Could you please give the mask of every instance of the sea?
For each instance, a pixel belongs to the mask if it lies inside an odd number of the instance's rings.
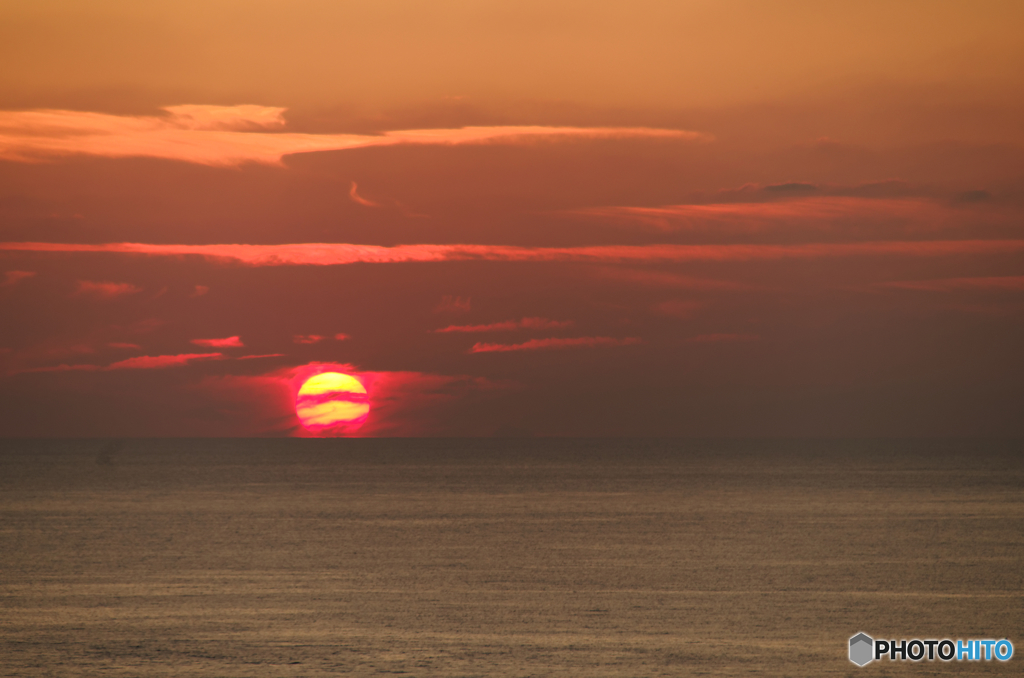
[[[705,440],[523,439],[246,439],[0,440],[0,676],[643,676],[1024,675],[1024,442],[984,440]],[[849,638],[862,632],[876,639],[1010,639],[1018,651],[1009,661],[876,661],[862,668],[849,660]]]

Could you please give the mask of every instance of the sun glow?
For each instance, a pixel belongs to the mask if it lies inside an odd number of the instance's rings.
[[[370,409],[366,388],[360,381],[351,375],[335,372],[324,372],[311,377],[304,382],[296,395],[296,413],[302,424],[308,431],[320,435],[344,435],[356,431],[365,423]]]

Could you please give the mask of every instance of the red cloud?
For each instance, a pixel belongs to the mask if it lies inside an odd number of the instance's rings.
[[[11,286],[16,284],[22,280],[36,275],[36,273],[31,271],[25,271],[13,270],[5,272],[3,282],[0,282],[0,286]]]
[[[350,335],[343,333],[336,333],[333,338],[336,340],[340,341],[347,340],[351,338]]]
[[[314,344],[320,342],[325,338],[321,335],[312,334],[308,335],[293,335],[293,342],[299,344]]]
[[[219,359],[225,357],[220,353],[208,353],[206,354],[188,354],[149,356],[139,356],[116,362],[106,366],[86,364],[63,365],[27,369],[20,372],[53,372],[76,371],[109,371],[127,369],[159,369],[185,365],[191,362],[201,360]]]
[[[190,296],[193,297],[199,297],[207,294],[209,290],[208,286],[199,285],[195,285],[193,292]]]
[[[218,348],[239,347],[243,347],[244,343],[240,339],[238,335],[224,338],[200,339],[194,339],[189,342],[195,345]]]
[[[567,261],[601,263],[637,261],[642,262],[679,262],[700,261],[729,262],[881,256],[928,257],[1014,253],[1024,251],[1024,239],[989,240],[872,241],[836,243],[681,245],[668,244],[565,247],[524,247],[495,245],[439,244],[400,245],[392,247],[335,243],[310,243],[275,245],[168,245],[133,243],[114,243],[95,245],[71,243],[13,242],[0,243],[0,251],[69,252],[108,252],[157,256],[195,255],[215,260],[232,261],[253,266],[314,265],[341,265],[357,263],[385,263],[463,261],[552,262]],[[447,296],[437,310],[468,310],[470,300]]]
[[[129,369],[158,369],[184,365],[190,362],[200,360],[219,359],[224,356],[220,353],[207,353],[203,354],[186,354],[151,356],[142,356],[131,358],[111,364],[104,369],[108,370]]]
[[[936,200],[917,198],[879,198],[844,196],[819,196],[768,202],[754,202],[670,205],[655,207],[618,206],[574,210],[570,214],[626,224],[647,226],[659,230],[712,234],[716,236],[786,231],[825,232],[846,232],[869,237],[870,232],[891,237],[898,233],[906,235],[940,230],[966,224],[976,227],[979,222],[1004,225],[1016,223],[1016,213],[994,206],[953,206]]]
[[[467,333],[503,331],[507,331],[526,328],[533,329],[560,329],[569,327],[573,325],[573,321],[556,321],[538,317],[530,317],[516,320],[480,325],[451,325],[445,328],[433,330],[437,333],[450,333],[454,332]]]
[[[125,116],[66,110],[0,111],[0,158],[22,162],[72,155],[88,155],[112,158],[135,157],[162,158],[215,166],[234,166],[246,163],[280,164],[283,156],[290,154],[409,144],[450,145],[493,143],[516,143],[531,139],[656,137],[686,140],[709,139],[705,135],[688,131],[642,128],[591,128],[520,126],[388,131],[380,135],[287,133],[263,130],[284,128],[283,108],[250,105],[225,107],[221,106],[188,105],[165,107],[166,116]]]
[[[642,343],[641,339],[637,337],[618,338],[606,337],[579,337],[577,338],[555,338],[535,339],[519,344],[500,344],[476,343],[469,351],[469,353],[503,352],[582,347],[615,346],[621,346]]]
[[[378,207],[379,203],[374,202],[360,196],[357,191],[357,183],[353,181],[350,188],[349,195],[353,202],[368,207]]]
[[[439,305],[434,308],[435,312],[460,313],[471,311],[471,297],[454,297],[446,294],[442,299]]]
[[[89,296],[101,299],[110,299],[131,294],[138,293],[142,289],[134,285],[127,283],[99,282],[86,281],[78,281],[76,287],[75,296]]]

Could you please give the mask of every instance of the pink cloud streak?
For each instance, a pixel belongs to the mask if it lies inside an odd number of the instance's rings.
[[[63,364],[55,366],[32,368],[23,370],[19,372],[55,372],[78,371],[109,371],[127,369],[159,369],[185,365],[193,361],[217,359],[223,358],[222,353],[208,353],[204,354],[187,354],[133,357],[104,366],[89,364]]]
[[[359,263],[439,262],[446,261],[571,262],[603,263],[636,261],[645,262],[717,261],[722,262],[832,258],[862,256],[941,257],[945,256],[1006,254],[1024,251],[1024,240],[989,240],[871,241],[837,243],[677,245],[673,244],[564,247],[527,247],[495,245],[449,244],[417,244],[392,247],[335,243],[305,243],[270,245],[230,244],[198,245],[172,245],[137,243],[82,244],[74,243],[12,242],[0,243],[0,251],[115,253],[155,256],[199,256],[214,260],[229,261],[251,266],[316,265],[341,265]]]
[[[235,166],[246,163],[280,164],[283,157],[289,154],[397,145],[453,145],[495,143],[518,143],[532,139],[653,137],[695,140],[709,138],[697,132],[644,128],[588,128],[532,126],[503,126],[387,131],[379,135],[290,133],[277,131],[285,126],[284,108],[253,105],[231,106],[186,105],[165,107],[163,116],[123,116],[92,112],[60,110],[0,111],[0,159],[26,162],[71,155],[88,155],[113,158],[134,157],[161,158],[214,166]]]
[[[100,282],[86,281],[82,280],[77,282],[75,292],[75,296],[87,296],[102,299],[110,299],[140,292],[141,288],[128,283]]]
[[[435,333],[468,333],[502,331],[508,331],[527,328],[532,329],[560,329],[569,327],[573,325],[573,321],[555,321],[538,317],[531,317],[520,319],[488,324],[474,325],[451,325],[447,327],[434,330]]]
[[[358,194],[357,189],[357,183],[353,181],[350,188],[349,195],[353,202],[366,207],[380,207],[379,203],[367,199]]]
[[[4,280],[0,283],[0,287],[7,286],[12,286],[25,279],[35,276],[37,272],[27,271],[12,270],[4,272]]]
[[[308,335],[293,335],[293,342],[297,344],[314,344],[322,341],[325,337],[321,335],[312,334]]]
[[[240,339],[238,335],[232,337],[205,339],[194,339],[189,342],[195,345],[216,348],[239,347],[244,347],[244,343]]]
[[[642,343],[641,339],[637,337],[618,338],[606,337],[578,337],[576,338],[556,338],[534,339],[518,344],[477,343],[467,352],[472,353],[505,352],[583,347],[622,346]]]
[[[881,198],[849,196],[817,196],[765,202],[754,202],[668,205],[652,207],[634,206],[616,206],[589,208],[568,211],[569,215],[596,219],[621,225],[642,226],[657,230],[707,234],[718,236],[769,232],[856,233],[865,236],[871,233],[886,233],[890,237],[935,232],[953,227],[976,226],[980,223],[992,226],[1015,226],[1019,220],[1019,211],[995,205],[952,205],[938,200],[921,198]]]

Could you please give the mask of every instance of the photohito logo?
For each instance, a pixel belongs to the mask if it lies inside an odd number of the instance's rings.
[[[931,661],[937,659],[943,661],[989,661],[993,660],[1006,661],[1012,657],[1014,651],[1012,643],[1006,639],[996,640],[990,639],[952,640],[948,639],[938,640],[876,640],[862,632],[849,639],[849,660],[859,666],[864,666],[887,655],[890,661],[920,661],[924,659]]]

